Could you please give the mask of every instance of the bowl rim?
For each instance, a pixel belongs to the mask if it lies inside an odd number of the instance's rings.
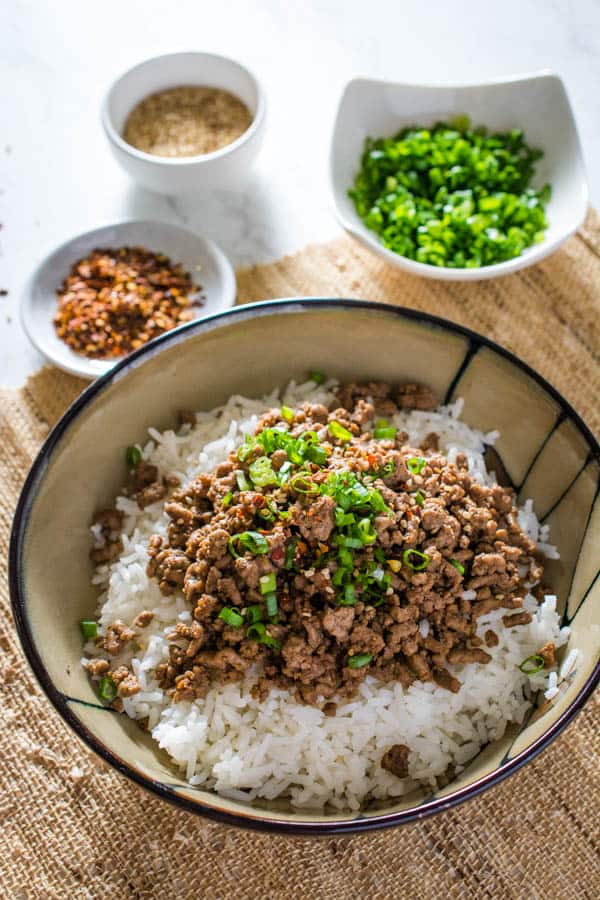
[[[113,368],[124,356],[106,359],[94,360],[72,351],[73,361],[48,352],[37,339],[33,325],[36,316],[33,310],[33,295],[39,277],[50,260],[66,250],[77,241],[86,238],[90,239],[94,236],[109,229],[119,229],[137,226],[163,229],[186,234],[197,240],[206,249],[206,255],[214,259],[229,309],[233,306],[236,300],[237,288],[233,266],[226,254],[216,242],[184,224],[177,222],[167,222],[156,219],[148,219],[134,218],[108,222],[85,231],[74,233],[49,249],[43,256],[28,277],[24,286],[19,304],[19,317],[22,328],[33,347],[46,359],[67,373],[89,380],[101,377]],[[88,364],[98,362],[105,364],[101,371],[96,371]]]
[[[338,222],[348,233],[368,249],[378,254],[395,266],[418,276],[441,280],[472,281],[498,277],[509,274],[539,262],[558,249],[583,223],[589,203],[589,188],[580,135],[572,104],[564,81],[558,73],[548,67],[533,72],[502,76],[481,81],[463,82],[450,84],[420,83],[362,76],[353,77],[344,86],[339,96],[330,141],[328,164],[330,205]],[[357,215],[351,218],[341,209],[336,188],[336,163],[337,135],[341,117],[342,106],[351,90],[358,85],[370,85],[380,89],[399,88],[411,90],[439,91],[447,94],[474,88],[486,89],[504,85],[535,82],[544,80],[557,81],[564,94],[572,128],[576,154],[582,174],[581,188],[581,203],[583,211],[578,220],[567,230],[550,241],[546,237],[538,244],[533,244],[517,257],[477,268],[453,268],[422,263],[391,251],[380,242],[375,233],[366,228]]]
[[[371,301],[345,298],[304,297],[277,299],[239,306],[187,324],[158,337],[125,358],[83,391],[53,427],[36,456],[22,488],[14,517],[9,546],[9,589],[13,615],[22,647],[40,686],[59,714],[85,744],[111,766],[134,783],[177,807],[221,823],[259,831],[299,836],[318,836],[367,832],[420,820],[455,806],[499,783],[534,758],[556,738],[581,710],[600,681],[600,659],[596,664],[585,683],[558,719],[527,748],[472,784],[442,798],[433,799],[406,810],[377,814],[364,818],[346,818],[312,822],[253,817],[253,810],[230,812],[177,794],[173,788],[136,770],[122,759],[80,721],[70,709],[67,697],[56,688],[38,653],[28,615],[23,580],[23,554],[29,514],[37,488],[60,441],[81,412],[105,389],[142,363],[145,356],[152,357],[190,337],[251,317],[291,311],[307,311],[312,307],[323,309],[361,310],[390,315],[467,338],[467,355],[471,355],[474,349],[487,348],[512,364],[542,388],[575,424],[588,444],[593,457],[600,461],[600,445],[589,428],[567,400],[542,376],[509,350],[471,329],[447,319],[414,309]],[[456,373],[462,372],[463,362]]]
[[[261,129],[264,122],[266,109],[266,95],[258,79],[248,67],[234,58],[215,53],[193,50],[184,50],[147,58],[121,72],[111,83],[105,94],[101,104],[101,121],[105,132],[110,141],[121,150],[131,156],[145,162],[168,167],[182,167],[215,161],[235,151],[250,140]],[[204,59],[218,60],[239,68],[243,71],[255,88],[257,97],[257,106],[250,125],[241,135],[229,144],[209,153],[183,157],[164,157],[142,151],[125,141],[114,125],[110,108],[111,101],[126,78],[137,70],[152,64],[156,65],[180,56],[194,56]]]

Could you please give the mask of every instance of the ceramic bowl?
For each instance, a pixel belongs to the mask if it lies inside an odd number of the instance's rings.
[[[184,52],[165,55],[147,60],[125,72],[112,84],[103,103],[101,115],[103,127],[114,156],[123,169],[140,185],[161,194],[178,195],[214,188],[237,189],[247,176],[261,145],[264,133],[265,111],[265,98],[262,89],[253,74],[238,62],[222,56],[200,52]],[[232,93],[245,103],[254,118],[251,125],[238,139],[214,152],[196,156],[173,158],[160,157],[138,150],[126,142],[122,136],[127,118],[137,104],[151,94],[174,87],[194,85],[221,88]]]
[[[33,273],[24,292],[21,307],[21,321],[24,329],[32,343],[41,353],[63,370],[91,380],[105,373],[115,365],[116,359],[91,359],[76,353],[57,336],[53,321],[57,306],[56,292],[74,263],[96,248],[128,246],[142,246],[149,250],[166,254],[175,263],[181,263],[191,276],[202,302],[191,309],[195,317],[216,313],[233,306],[236,296],[236,284],[234,271],[226,256],[215,243],[185,228],[167,223],[147,221],[127,221],[95,229],[77,236],[65,242],[46,256]]]
[[[330,153],[330,180],[335,212],[342,226],[359,241],[394,265],[420,276],[448,280],[477,280],[505,275],[537,262],[556,250],[583,222],[588,203],[588,191],[579,138],[572,110],[563,83],[557,75],[547,72],[514,77],[476,85],[440,86],[413,85],[366,79],[354,79],[346,86],[338,107]],[[477,269],[456,269],[423,264],[394,253],[383,246],[376,235],[364,225],[347,193],[356,177],[366,137],[391,136],[408,125],[430,126],[439,121],[463,114],[468,115],[474,125],[484,125],[494,132],[522,127],[529,145],[543,150],[544,156],[537,164],[533,187],[551,183],[552,196],[547,209],[549,227],[542,242],[527,249],[517,258]]]
[[[408,822],[451,807],[509,776],[548,745],[575,716],[600,679],[600,581],[598,569],[600,447],[579,417],[550,385],[508,352],[468,330],[417,311],[361,301],[313,300],[276,301],[237,308],[168,333],[126,359],[82,394],[56,426],[37,457],[24,487],[15,517],[10,553],[10,585],[15,619],[25,651],[41,685],[63,718],[92,749],[128,778],[181,808],[224,822],[263,830],[312,835],[360,831]],[[561,560],[548,563],[546,577],[561,601],[564,620],[572,627],[570,646],[580,650],[575,666],[561,681],[558,695],[486,748],[450,785],[436,792],[423,792],[362,813],[295,814],[258,803],[250,807],[185,784],[153,742],[131,719],[102,707],[80,663],[82,648],[78,621],[93,616],[97,594],[90,583],[89,524],[94,511],[110,503],[123,481],[123,447],[144,439],[148,426],[174,427],[178,409],[210,409],[235,393],[258,395],[316,368],[342,379],[416,380],[430,384],[441,399],[465,398],[464,421],[482,431],[501,430],[497,448],[508,477],[522,497],[533,497],[539,517],[551,527],[552,540],[560,548]],[[361,334],[348,353],[348,334]]]

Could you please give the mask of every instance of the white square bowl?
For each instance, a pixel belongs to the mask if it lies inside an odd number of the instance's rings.
[[[333,133],[330,155],[330,176],[336,215],[342,226],[352,235],[393,264],[416,275],[447,280],[479,280],[507,274],[537,262],[556,250],[583,223],[588,203],[588,191],[580,143],[573,114],[562,80],[549,71],[476,85],[442,86],[413,85],[366,79],[355,79],[348,83],[340,100]],[[393,135],[403,128],[412,125],[429,126],[462,113],[469,116],[473,125],[484,125],[491,131],[503,131],[521,127],[529,145],[541,149],[545,155],[537,163],[533,186],[538,188],[549,182],[553,192],[546,211],[549,225],[543,241],[527,249],[517,258],[476,269],[459,269],[423,264],[390,251],[381,244],[376,234],[363,225],[347,193],[358,171],[365,139]]]

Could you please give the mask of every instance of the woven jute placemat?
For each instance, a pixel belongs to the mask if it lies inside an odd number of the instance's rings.
[[[312,841],[249,833],[203,821],[174,809],[123,780],[101,763],[70,733],[42,695],[22,656],[11,618],[6,583],[8,534],[20,486],[45,433],[85,384],[50,367],[36,374],[21,391],[0,390],[0,896],[10,898],[176,898],[296,898],[343,900],[350,898],[530,898],[534,900],[577,900],[600,897],[600,702],[594,697],[569,729],[541,756],[498,787],[456,809],[411,826],[370,835]],[[386,266],[347,237],[238,273],[240,302],[299,295],[354,296],[411,306],[461,322],[511,348],[553,382],[597,432],[600,425],[600,219],[592,212],[581,230],[558,252],[539,265],[512,276],[469,285],[419,280]]]

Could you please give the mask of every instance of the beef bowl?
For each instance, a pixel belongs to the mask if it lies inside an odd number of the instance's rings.
[[[65,721],[87,745],[123,775],[176,806],[235,826],[308,835],[352,832],[398,825],[454,806],[510,775],[544,749],[578,713],[599,680],[600,581],[597,577],[599,447],[582,420],[551,386],[511,354],[468,330],[420,312],[361,301],[311,298],[266,302],[221,313],[166,334],[133,354],[89,387],[55,426],[31,468],[16,511],[10,554],[10,583],[14,614],[23,647],[41,686]]]

